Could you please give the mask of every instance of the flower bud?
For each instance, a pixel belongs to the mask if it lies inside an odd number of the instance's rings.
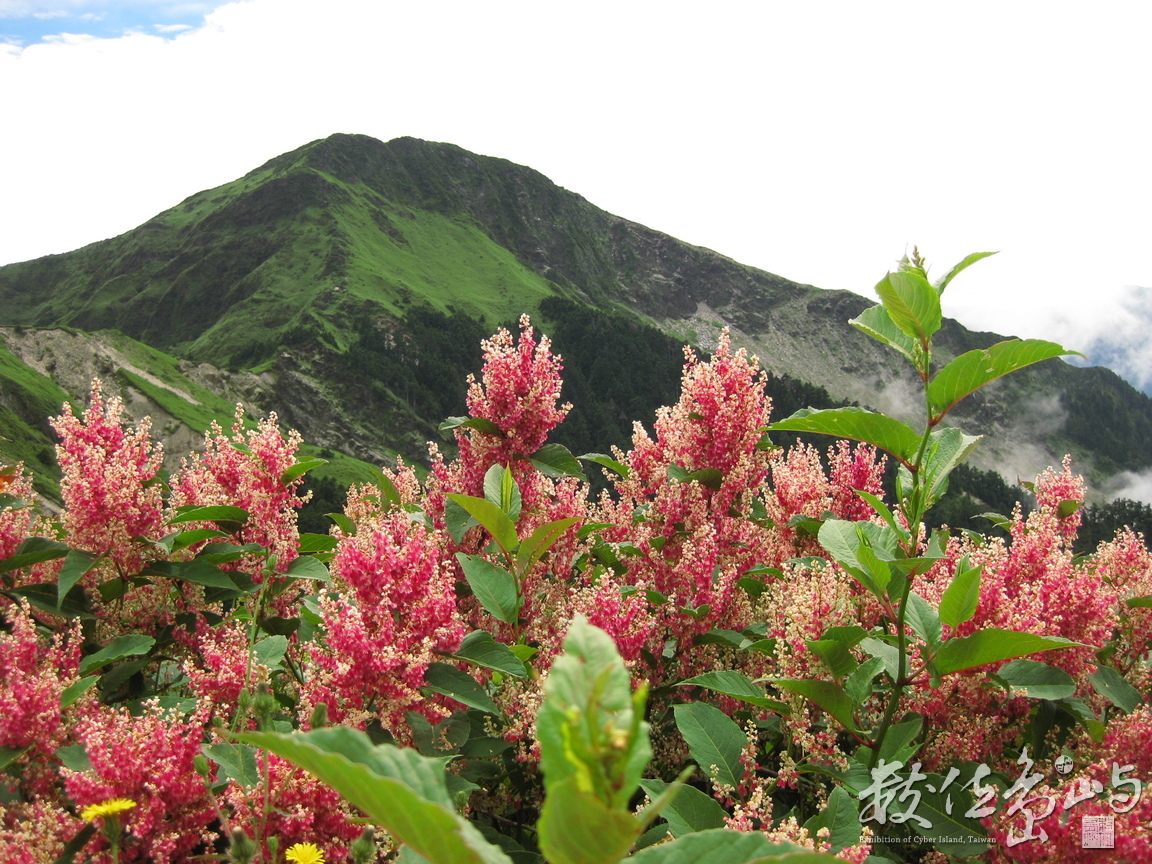
[[[256,845],[240,827],[232,832],[230,844],[228,850],[229,860],[237,864],[249,864],[257,851]]]

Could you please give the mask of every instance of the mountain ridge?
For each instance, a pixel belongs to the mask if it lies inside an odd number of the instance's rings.
[[[707,348],[723,326],[770,371],[826,388],[833,399],[856,401],[914,420],[916,383],[894,356],[846,323],[871,303],[858,295],[795,283],[603,211],[530,168],[443,144],[402,137],[386,143],[361,135],[337,134],[273,158],[233,182],[193,195],[134,230],[66,254],[0,267],[1,324],[113,329],[189,360],[313,382],[301,392],[315,412],[336,398],[373,401],[373,421],[350,422],[362,430],[393,416],[410,437],[405,451],[440,418],[414,416],[410,401],[383,384],[372,393],[337,379],[348,373],[345,358],[376,331],[385,342],[409,339],[415,310],[431,309],[448,321],[462,315],[491,330],[527,312],[548,329],[540,304],[553,297],[646,324]],[[1152,462],[1152,402],[1106,372],[1078,370],[1054,360],[990,386],[954,416],[957,425],[989,433],[976,464],[1027,477],[1071,451],[1095,483],[1122,470],[1141,471]],[[940,361],[1000,339],[947,321],[939,336]],[[362,441],[358,453],[379,452]]]

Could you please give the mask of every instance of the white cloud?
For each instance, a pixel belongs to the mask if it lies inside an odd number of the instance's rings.
[[[1152,468],[1142,472],[1125,471],[1114,477],[1105,491],[1110,498],[1124,498],[1138,501],[1148,504],[1152,504]]]

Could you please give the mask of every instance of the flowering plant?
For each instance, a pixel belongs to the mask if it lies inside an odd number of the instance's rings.
[[[979,440],[944,423],[959,400],[1006,373],[1068,352],[1043,340],[1013,340],[933,365],[942,290],[981,255],[970,256],[935,284],[917,254],[879,283],[881,303],[852,322],[908,360],[925,387],[923,427],[859,409],[803,411],[773,423],[763,370],[725,335],[709,359],[687,351],[680,397],[646,429],[637,423],[630,449],[576,456],[550,438],[562,420],[560,360],[527,321],[484,342],[484,372],[469,385],[468,415],[447,420],[455,452],[433,450],[426,480],[402,463],[353,488],[329,535],[299,533],[296,520],[305,474],[321,462],[298,458],[299,437],[281,432],[274,417],[209,429],[204,449],[165,482],[147,424],[127,428],[119,399],[96,384],[87,411],[57,418],[64,509],[56,517],[38,509],[23,469],[6,469],[0,508],[0,859],[180,862],[203,854],[240,862],[413,860],[606,864],[708,858],[720,864],[757,860],[918,860],[1075,861],[1080,815],[1115,818],[1127,861],[1152,855],[1141,783],[1149,721],[1152,554],[1128,531],[1084,558],[1072,554],[1084,489],[1068,463],[1037,478],[1035,509],[1005,517],[1008,540],[924,528],[925,517]],[[840,438],[826,453],[804,443],[782,449],[771,437],[796,431]],[[594,496],[584,472],[602,469],[609,488]],[[1067,772],[1054,779],[1035,769],[1059,757]]]

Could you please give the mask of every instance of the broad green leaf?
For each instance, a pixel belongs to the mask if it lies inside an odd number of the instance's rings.
[[[810,818],[803,826],[814,838],[822,827],[830,830],[827,840],[831,845],[831,852],[837,852],[846,847],[852,846],[859,842],[862,831],[862,825],[859,816],[859,805],[842,786],[836,786],[829,796],[825,808],[818,814]]]
[[[229,542],[217,542],[205,545],[196,555],[196,560],[202,563],[218,565],[238,560],[248,555],[267,555],[267,548],[257,543],[236,544]]]
[[[201,528],[175,532],[160,542],[168,541],[169,551],[178,551],[200,542],[212,539],[227,538],[231,535],[217,529]]]
[[[908,464],[914,459],[919,448],[921,437],[909,426],[885,415],[853,407],[832,409],[801,409],[789,417],[771,424],[766,428],[771,431],[789,431],[818,433],[867,442],[890,453],[903,463]]]
[[[245,744],[217,743],[203,748],[205,755],[220,766],[218,779],[231,779],[244,789],[252,789],[261,781],[257,765],[255,748]]]
[[[921,470],[921,482],[929,503],[934,502],[945,490],[948,476],[959,465],[965,461],[983,436],[968,436],[956,428],[937,428],[930,435],[929,443]]]
[[[646,687],[633,692],[627,670],[610,635],[588,623],[584,616],[576,616],[564,640],[564,653],[554,662],[545,685],[545,698],[537,717],[537,733],[541,751],[540,765],[544,773],[546,801],[554,784],[570,779],[614,811],[625,811],[651,755],[648,726],[643,719]]]
[[[661,809],[660,814],[667,821],[671,834],[676,837],[695,832],[724,827],[727,814],[713,797],[690,785],[681,785],[670,802]],[[669,784],[657,779],[642,779],[639,785],[654,802],[669,789]]]
[[[908,820],[907,824],[923,837],[932,841],[936,848],[949,856],[960,858],[982,855],[988,852],[990,847],[982,827],[973,820],[964,818],[962,814],[970,808],[973,800],[969,792],[962,788],[961,782],[954,782],[942,791],[929,791],[943,789],[944,777],[934,774],[928,774],[925,780],[914,788],[923,789],[920,801],[914,812],[927,821],[931,827],[925,827],[915,820]]]
[[[8,558],[0,560],[0,574],[36,564],[44,561],[53,560],[64,557],[69,553],[70,547],[65,544],[42,537],[30,537],[21,543],[14,554]]]
[[[859,666],[844,643],[836,640],[807,640],[805,644],[815,655],[819,657],[837,680],[841,679],[850,674]]]
[[[58,576],[58,602],[62,604],[66,596],[79,580],[94,567],[99,559],[98,555],[79,549],[70,549],[67,554]]]
[[[880,750],[879,758],[889,762],[898,762],[906,765],[919,747],[916,741],[923,729],[923,717],[914,714],[911,718],[891,725],[886,734]],[[863,764],[868,764],[874,748],[861,746],[855,755],[856,760]]]
[[[843,686],[853,705],[859,707],[863,705],[871,695],[873,691],[872,683],[883,667],[883,662],[880,658],[872,657],[863,663],[843,681]]]
[[[1152,595],[1146,595],[1144,596],[1133,597],[1125,600],[1125,605],[1129,608],[1152,608]]]
[[[178,562],[158,561],[152,563],[142,572],[147,575],[161,575],[213,588],[236,589],[237,585],[233,578],[218,567],[206,560],[198,558],[191,561]]]
[[[959,401],[989,383],[1009,373],[1049,358],[1077,353],[1066,349],[1055,343],[1037,339],[1011,339],[994,345],[987,349],[978,349],[961,354],[938,372],[928,385],[927,394],[933,417],[938,420],[948,413]]]
[[[458,504],[450,499],[445,499],[444,520],[446,529],[456,544],[460,544],[466,532],[472,527],[480,524],[471,514]]]
[[[706,468],[691,472],[676,463],[667,466],[667,476],[675,482],[685,483],[690,482],[697,482],[712,491],[719,491],[723,482],[722,472],[714,468]]]
[[[564,534],[571,527],[580,521],[579,517],[566,517],[542,525],[533,531],[531,535],[522,542],[516,556],[516,564],[518,571],[522,574],[526,573]]]
[[[713,829],[684,835],[670,842],[648,847],[627,858],[627,864],[761,864],[834,864],[839,860],[832,855],[810,851],[790,843],[770,841],[763,833],[748,833],[722,829]]]
[[[1006,664],[996,672],[996,677],[1012,687],[1014,695],[1024,695],[1030,698],[1056,700],[1074,695],[1076,688],[1075,682],[1067,672],[1040,662],[1026,659],[1016,659]]]
[[[286,486],[307,472],[323,465],[328,464],[328,460],[315,457],[305,457],[295,462],[294,464],[284,471],[280,478],[280,484]]]
[[[924,340],[929,339],[942,325],[942,316],[939,293],[920,273],[906,270],[890,273],[876,285],[876,291],[895,325],[909,337]]]
[[[456,557],[464,571],[467,583],[485,610],[504,623],[516,624],[520,603],[515,575],[503,568],[498,567],[485,559],[478,556],[457,553]]]
[[[728,715],[711,705],[703,702],[673,705],[676,725],[688,746],[690,755],[708,778],[714,778],[721,784],[734,787],[740,782],[743,774],[740,755],[747,742],[747,735]]]
[[[578,778],[573,776],[548,785],[538,825],[540,849],[550,864],[614,864],[626,855],[642,832],[642,824],[626,809],[614,809],[590,792],[582,789]]]
[[[457,417],[448,418],[438,426],[438,431],[445,433],[460,428],[473,429],[479,432],[503,438],[504,434],[498,425],[493,421],[483,418]]]
[[[914,592],[909,592],[905,611],[905,621],[912,630],[922,639],[933,652],[939,646],[942,634],[941,621],[935,609],[922,597]]]
[[[25,753],[31,749],[32,744],[21,748],[0,747],[0,771],[3,771],[10,764],[18,759]]]
[[[585,479],[582,469],[577,459],[564,445],[555,443],[545,445],[531,455],[530,460],[535,467],[546,475],[552,477],[573,476],[581,479]]]
[[[299,555],[290,564],[284,575],[299,579],[309,579],[325,583],[329,582],[329,572],[327,566],[312,555]]]
[[[935,666],[940,675],[947,674],[1044,651],[1074,647],[1086,647],[1082,644],[1059,637],[1043,636],[989,627],[966,637],[949,639],[942,646],[935,660]]]
[[[482,498],[453,493],[445,497],[460,506],[484,527],[505,552],[509,552],[517,546],[518,540],[514,522],[500,506]]]
[[[356,524],[346,515],[342,513],[327,513],[326,516],[331,519],[336,526],[342,531],[345,536],[355,536],[356,532]]]
[[[820,680],[770,679],[775,686],[803,696],[817,705],[838,721],[844,728],[854,733],[858,732],[855,721],[853,701],[842,686],[832,682]]]
[[[1088,677],[1094,689],[1129,715],[1144,699],[1140,692],[1134,687],[1116,670],[1107,666],[1099,666],[1096,672],[1090,673]]]
[[[450,656],[521,679],[528,677],[525,665],[508,646],[495,641],[489,632],[477,630],[465,637],[457,651]]]
[[[237,523],[242,524],[248,520],[250,513],[246,510],[235,506],[219,505],[202,506],[196,505],[187,505],[176,508],[176,514],[168,519],[168,524],[180,524],[190,522],[214,522]]]
[[[77,744],[58,748],[55,755],[63,765],[71,770],[80,772],[85,771],[90,771],[92,767],[84,744]]]
[[[434,864],[511,864],[511,860],[497,847],[489,843],[469,822],[455,812],[445,781],[444,760],[422,756],[413,749],[402,749],[389,745],[373,746],[365,733],[346,727],[330,727],[291,735],[269,732],[235,734],[236,739],[272,751],[310,772],[329,785],[401,843],[407,844]]]
[[[700,674],[680,682],[677,686],[698,686],[764,708],[787,715],[790,711],[786,704],[778,700],[767,697],[764,689],[739,672],[722,670]]]
[[[106,646],[102,649],[81,659],[79,667],[80,674],[84,675],[107,664],[128,656],[142,655],[147,653],[155,644],[156,640],[152,637],[141,634],[130,634],[115,638]]]
[[[896,325],[883,305],[878,305],[867,309],[856,318],[849,321],[851,325],[880,342],[894,348],[914,365],[916,361],[915,350],[915,342]]]
[[[61,708],[65,708],[73,704],[90,689],[96,684],[99,679],[98,674],[81,678],[66,688],[61,692],[60,701]]]
[[[7,596],[13,599],[24,598],[34,607],[50,613],[70,617],[77,617],[84,620],[92,620],[96,618],[89,600],[82,586],[70,592],[61,605],[58,600],[58,592],[56,583],[36,583],[4,591],[0,591],[0,595]]]
[[[981,566],[968,567],[967,558],[963,558],[957,568],[957,573],[941,597],[939,612],[941,622],[953,628],[968,621],[974,616],[978,606],[981,578]]]
[[[521,493],[510,469],[499,464],[494,464],[486,472],[483,485],[484,491],[484,499],[497,507],[507,515],[513,523],[518,519],[522,505]]]
[[[322,552],[327,552],[335,550],[338,544],[338,539],[334,536],[328,534],[302,533],[299,538],[298,553],[302,555],[311,553]]]
[[[934,284],[937,290],[941,295],[950,282],[961,272],[965,269],[978,261],[993,255],[998,254],[997,252],[977,252],[968,255],[958,263],[942,278]]]
[[[860,641],[860,648],[883,663],[884,670],[894,682],[899,678],[899,668],[900,652],[896,646],[877,638],[869,637]],[[909,668],[906,659],[905,666],[905,672]]]
[[[497,715],[501,713],[481,685],[469,674],[455,667],[441,663],[430,663],[425,673],[425,684],[430,690],[448,696],[469,707],[491,714]]]
[[[87,845],[97,831],[95,822],[84,825],[64,846],[59,856],[55,859],[54,864],[75,864],[76,857]]]
[[[276,668],[285,656],[288,646],[287,637],[283,635],[273,635],[260,640],[255,643],[252,650],[254,661],[271,669]]]
[[[580,460],[592,462],[610,470],[619,475],[624,479],[627,479],[630,473],[629,467],[625,464],[605,454],[593,453],[587,453],[575,458]]]

